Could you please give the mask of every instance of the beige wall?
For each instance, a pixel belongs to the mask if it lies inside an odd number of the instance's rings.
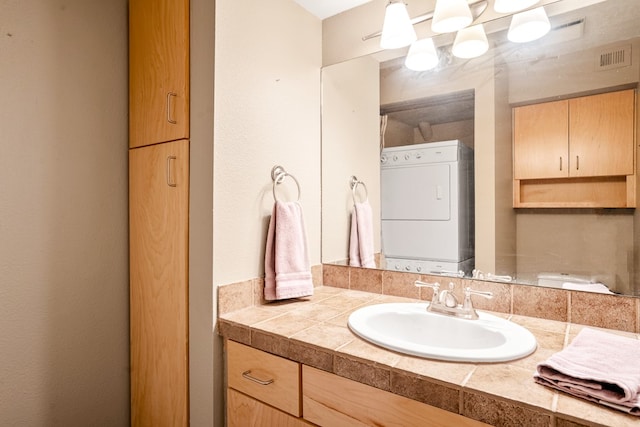
[[[212,321],[217,315],[216,293],[213,288],[213,150],[214,49],[215,3],[208,0],[190,0],[190,86],[190,171],[189,246],[189,350],[190,422],[192,426],[223,426],[222,355],[221,343],[212,332]]]
[[[0,419],[3,425],[45,426],[99,425],[120,426],[129,424],[128,327],[127,102],[127,0],[104,1],[94,0],[3,0],[0,15],[0,137],[2,152],[0,159],[0,329]]]
[[[474,119],[437,124],[432,124],[429,126],[431,133],[426,139],[418,127],[412,127],[400,121],[389,118],[385,131],[385,147],[390,147],[432,142],[455,140],[459,140],[470,148],[474,148]]]
[[[322,74],[322,163],[323,167],[322,178],[322,257],[324,262],[345,261],[348,257],[351,213],[354,205],[352,192],[349,185],[351,176],[355,176],[365,184],[373,214],[374,252],[380,253],[380,189],[379,83],[380,79],[379,63],[369,56],[323,68]],[[356,193],[357,201],[361,201],[365,193],[360,187]]]
[[[273,205],[271,170],[274,165],[281,165],[298,180],[301,188],[301,199],[307,231],[310,260],[312,265],[320,264],[320,104],[321,22],[291,0],[260,2],[248,0],[223,0],[216,3],[214,157],[214,284],[220,285],[264,276],[264,250],[267,228]],[[297,198],[295,183],[288,178],[276,191],[283,201]]]

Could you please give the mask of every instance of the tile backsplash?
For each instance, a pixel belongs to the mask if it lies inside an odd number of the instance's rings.
[[[433,291],[429,288],[419,288],[414,286],[415,279],[430,282],[438,281],[443,285],[454,282],[456,295],[461,302],[463,298],[463,288],[468,286],[477,290],[493,292],[493,299],[474,298],[474,306],[478,309],[580,324],[630,332],[640,333],[640,298],[614,295],[608,295],[534,286],[482,281],[468,279],[405,273],[373,269],[367,269],[328,264],[312,266],[314,286],[327,286],[416,299],[427,300],[432,299]],[[266,303],[263,297],[263,278],[259,278],[236,283],[218,286],[218,313],[223,314],[243,308]]]

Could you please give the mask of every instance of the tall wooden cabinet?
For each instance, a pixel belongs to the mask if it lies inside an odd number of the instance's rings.
[[[185,426],[188,419],[188,210],[189,188],[189,145],[187,140],[183,140],[129,150],[130,228],[130,291],[131,413],[133,426]]]
[[[189,0],[129,0],[129,190],[130,232],[130,338],[131,426],[185,426],[189,425],[188,304],[189,165]]]
[[[513,108],[513,123],[514,207],[635,207],[636,166],[635,161],[635,90],[631,89]]]
[[[130,148],[148,145],[156,143],[189,138],[189,0],[129,0],[129,144]]]

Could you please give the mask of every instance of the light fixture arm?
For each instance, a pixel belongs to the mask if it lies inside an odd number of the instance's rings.
[[[488,0],[479,0],[468,3],[469,5],[474,21],[487,9],[488,5]],[[411,19],[411,24],[414,25],[433,19],[434,13],[433,11],[423,14]],[[362,37],[362,41],[366,41],[373,38],[380,37],[383,31],[379,31]]]

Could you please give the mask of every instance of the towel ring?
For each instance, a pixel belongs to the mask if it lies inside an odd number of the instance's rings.
[[[365,197],[362,203],[368,201],[368,191],[366,186],[364,182],[363,181],[359,181],[356,176],[351,176],[350,185],[350,187],[352,191],[352,194],[354,205],[357,201],[357,193],[357,189],[358,185],[360,185],[364,188],[365,192]]]
[[[286,172],[282,166],[277,165],[272,168],[271,175],[273,182],[273,188],[272,188],[274,200],[276,201],[280,201],[276,194],[276,185],[281,184],[287,176],[292,178],[296,185],[298,193],[297,201],[299,202],[301,195],[301,191],[299,183],[296,178],[292,175]]]

